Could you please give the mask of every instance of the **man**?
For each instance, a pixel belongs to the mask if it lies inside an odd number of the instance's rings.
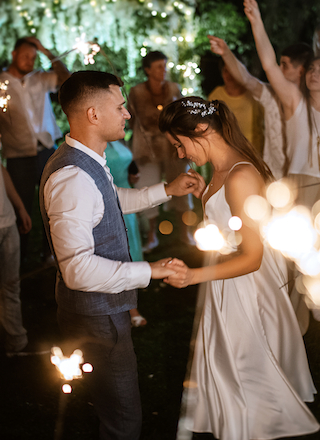
[[[19,235],[16,223],[16,219],[15,210],[18,217],[19,225],[19,229],[22,234],[27,233],[31,228],[31,220],[19,196],[14,187],[7,170],[0,163],[0,271],[0,297],[1,323],[5,331],[5,348],[7,355],[17,353],[24,349],[28,343],[27,332],[22,323],[20,295],[20,276],[19,272],[20,264],[20,248]]]
[[[178,84],[166,80],[166,71],[167,59],[166,55],[159,51],[150,51],[142,60],[142,66],[147,77],[147,81],[136,85],[129,90],[128,109],[132,116],[130,125],[133,130],[133,138],[132,143],[133,157],[139,168],[140,178],[134,187],[139,188],[161,182],[164,177],[168,181],[172,180],[178,175],[186,170],[187,164],[186,160],[179,160],[173,151],[172,147],[166,138],[160,131],[158,125],[159,117],[162,110],[166,105],[182,96]],[[183,213],[193,208],[192,201],[186,196],[178,199],[174,198],[168,207],[175,209],[181,241],[187,244],[195,244],[189,233],[188,228],[182,220]],[[159,245],[156,233],[159,211],[157,206],[142,213],[148,222],[149,226],[147,242],[143,250],[146,254]]]
[[[43,168],[48,158],[54,151],[55,141],[63,135],[56,124],[50,100],[49,92],[55,92],[62,83],[71,75],[61,61],[54,61],[52,65],[53,71],[46,72],[33,70],[38,50],[47,56],[50,60],[54,60],[54,56],[48,49],[44,48],[40,41],[34,37],[25,37],[17,40],[12,55],[12,61],[7,70],[0,73],[0,82],[9,81],[8,88],[8,93],[11,97],[7,112],[0,112],[0,133],[2,134],[3,156],[7,161],[7,168],[15,187],[23,202],[30,216],[32,215],[32,208],[36,186],[39,182]],[[21,239],[21,250],[22,258],[26,257],[27,251],[27,235]],[[44,260],[49,254],[49,248],[44,240]]]
[[[253,97],[250,91],[246,90],[242,83],[238,82],[233,76],[231,71],[227,67],[222,59],[219,59],[219,66],[224,85],[218,86],[213,90],[211,92],[208,97],[209,100],[220,100],[224,101],[235,115],[240,127],[241,131],[258,152],[258,153],[262,155],[263,145],[263,107]]]
[[[122,210],[126,214],[147,208],[168,200],[173,195],[179,196],[192,192],[198,196],[204,186],[203,181],[196,173],[182,175],[170,184],[160,184],[140,190],[116,188],[103,154],[107,143],[124,137],[125,122],[130,118],[120,88],[122,81],[113,75],[96,71],[75,72],[62,86],[59,95],[61,105],[68,118],[71,133],[46,164],[40,184],[40,203],[43,219],[59,270],[56,288],[56,298],[58,305],[58,320],[62,331],[82,348],[85,360],[93,365],[94,369],[87,377],[94,405],[100,419],[100,440],[137,440],[140,434],[141,412],[136,363],[131,337],[130,309],[136,307],[136,293],[132,290],[148,286],[150,278],[163,278],[172,272],[167,264],[169,258],[154,263],[142,262],[131,262]]]
[[[282,108],[278,98],[272,88],[267,84],[262,82],[250,74],[244,65],[237,59],[223,40],[217,37],[209,35],[211,51],[221,56],[226,66],[238,83],[250,91],[255,99],[261,103],[264,108],[265,141],[263,151],[263,158],[270,168],[275,178],[279,179],[285,175],[287,171],[286,155],[285,153],[286,147],[285,126]],[[286,48],[282,53],[280,61],[280,66],[284,76],[299,88],[304,73],[306,64],[313,54],[311,47],[304,43],[297,43]]]

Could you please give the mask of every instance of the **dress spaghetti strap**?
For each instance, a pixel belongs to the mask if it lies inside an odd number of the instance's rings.
[[[253,166],[258,173],[259,174],[260,174],[259,172],[251,162],[247,161],[242,161],[235,163],[230,169],[228,172],[228,173],[225,180],[226,180],[229,175],[237,165],[248,164]]]

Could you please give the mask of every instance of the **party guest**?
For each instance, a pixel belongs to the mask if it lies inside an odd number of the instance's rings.
[[[182,96],[178,84],[166,80],[166,71],[167,59],[166,55],[158,51],[150,51],[142,60],[142,65],[148,80],[131,88],[128,101],[128,109],[132,115],[130,123],[133,130],[133,139],[132,143],[133,157],[137,164],[140,171],[140,178],[135,187],[140,188],[158,183],[164,179],[170,181],[186,170],[187,162],[178,159],[169,143],[159,130],[158,125],[159,116],[164,106]],[[192,201],[187,196],[179,199],[174,198],[171,204],[176,213],[181,240],[187,244],[195,244],[182,218],[183,213],[193,208]],[[148,236],[144,251],[148,253],[159,244],[156,233],[159,211],[157,206],[143,213],[149,224]]]
[[[19,272],[20,264],[20,247],[19,234],[16,222],[16,215],[17,213],[19,224],[19,229],[21,233],[28,233],[32,225],[31,220],[14,186],[6,169],[0,164],[0,272],[0,298],[1,320],[2,325],[5,331],[5,348],[7,355],[18,353],[25,348],[28,342],[27,332],[23,325],[22,320],[20,296],[20,276]]]
[[[52,71],[45,72],[40,70],[34,71],[34,66],[38,51],[47,56],[50,60],[54,60],[54,55],[40,43],[36,37],[25,37],[17,40],[12,55],[12,61],[7,70],[0,73],[0,82],[9,81],[8,93],[11,97],[7,112],[0,112],[0,131],[2,135],[3,156],[7,161],[7,168],[15,187],[31,217],[36,185],[40,182],[41,174],[46,161],[55,150],[55,141],[63,136],[56,123],[50,101],[49,92],[56,92],[60,85],[71,75],[62,62],[57,60],[52,62]],[[28,234],[21,238],[21,253],[22,259],[27,256],[27,250]],[[49,248],[44,233],[43,252],[43,259],[50,258]]]

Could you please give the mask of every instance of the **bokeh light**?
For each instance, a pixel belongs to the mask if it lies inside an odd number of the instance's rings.
[[[185,212],[182,215],[182,219],[183,223],[187,225],[188,226],[192,226],[196,224],[198,220],[198,218],[197,214],[193,211],[190,210]]]
[[[173,226],[171,222],[167,220],[163,220],[159,225],[159,230],[161,234],[165,235],[169,235],[171,234],[173,230]]]

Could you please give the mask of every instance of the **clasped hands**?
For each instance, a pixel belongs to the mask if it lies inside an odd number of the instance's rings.
[[[182,196],[191,193],[196,197],[199,198],[201,197],[206,186],[205,182],[202,176],[192,169],[189,169],[187,173],[181,173],[176,179],[169,183],[165,185],[165,189],[167,196]]]
[[[172,285],[173,287],[182,288],[186,287],[191,284],[195,284],[194,279],[194,269],[190,269],[183,261],[176,258],[166,258],[150,264],[152,273],[151,278],[156,279],[161,279],[168,284]]]

